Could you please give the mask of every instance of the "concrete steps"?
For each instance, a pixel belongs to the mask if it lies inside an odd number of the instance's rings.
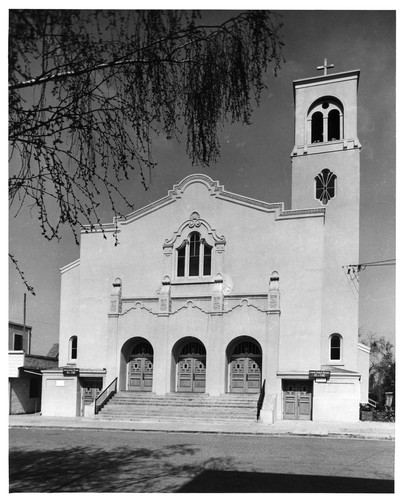
[[[115,394],[95,418],[104,420],[145,421],[156,421],[187,422],[192,421],[205,422],[215,422],[250,423],[256,421],[258,394],[227,394],[215,397],[204,394],[186,393],[174,393],[163,396],[150,393],[138,393],[126,391],[122,391]]]

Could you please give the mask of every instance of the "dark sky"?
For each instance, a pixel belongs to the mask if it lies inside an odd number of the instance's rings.
[[[158,137],[154,145],[154,157],[159,162],[152,175],[152,184],[148,192],[143,191],[136,175],[123,189],[139,208],[166,195],[169,189],[189,174],[202,171],[222,184],[226,190],[269,202],[285,202],[286,209],[290,207],[290,186],[291,167],[290,156],[293,146],[294,110],[292,80],[319,75],[316,68],[325,58],[335,66],[331,73],[360,69],[358,104],[358,136],[362,146],[361,159],[361,205],[360,262],[371,262],[395,258],[395,11],[282,11],[286,61],[276,79],[271,73],[267,77],[268,88],[263,92],[260,107],[253,113],[251,126],[227,125],[221,134],[221,156],[218,162],[207,169],[194,168],[185,153],[185,140],[181,145]],[[36,297],[28,296],[27,321],[33,328],[33,353],[46,354],[53,343],[58,341],[60,278],[59,268],[79,258],[79,248],[75,245],[72,237],[67,233],[60,243],[44,241],[34,215],[26,207],[16,219],[11,220],[9,233],[10,247],[15,248],[27,278],[37,291]],[[394,341],[394,313],[395,266],[366,268],[360,275],[360,325],[364,333],[373,332]],[[9,283],[10,287],[9,309],[11,321],[22,322],[24,288],[16,272],[10,267]],[[206,12],[208,19],[223,19],[233,12]],[[112,222],[112,213],[104,211],[104,222]]]

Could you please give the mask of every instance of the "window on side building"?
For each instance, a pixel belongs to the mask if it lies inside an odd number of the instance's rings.
[[[23,336],[19,334],[14,334],[14,350],[23,350]]]
[[[29,396],[31,398],[39,398],[41,397],[41,393],[42,377],[38,376],[34,376],[34,377],[30,379]]]

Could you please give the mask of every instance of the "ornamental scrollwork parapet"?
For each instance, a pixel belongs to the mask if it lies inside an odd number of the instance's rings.
[[[187,238],[184,238],[183,233],[187,228],[191,229],[197,228],[201,233],[201,237],[206,240],[210,238],[215,246],[219,244],[224,245],[226,241],[224,236],[219,236],[214,228],[211,227],[209,223],[205,220],[201,218],[198,212],[194,211],[187,220],[180,225],[178,229],[174,232],[172,236],[164,241],[163,248],[164,252],[167,252],[169,248],[173,248],[176,244],[177,240],[181,239],[181,243],[182,241],[188,242]]]

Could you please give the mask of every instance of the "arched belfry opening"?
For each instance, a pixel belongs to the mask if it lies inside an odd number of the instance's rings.
[[[254,338],[247,336],[243,336],[237,338],[230,342],[226,350],[226,354],[228,370],[228,392],[233,393],[260,393],[262,377],[262,350],[260,345]]]
[[[314,143],[319,142],[323,142],[323,115],[321,112],[317,112],[313,114],[311,124],[311,142]]]
[[[338,140],[342,137],[340,137],[341,133],[340,126],[340,112],[336,109],[332,109],[328,114],[328,141]]]
[[[314,102],[310,108],[307,116],[309,128],[309,132],[308,143],[318,143],[338,140],[342,139],[344,135],[343,130],[343,105],[339,100],[333,97],[322,97]]]

